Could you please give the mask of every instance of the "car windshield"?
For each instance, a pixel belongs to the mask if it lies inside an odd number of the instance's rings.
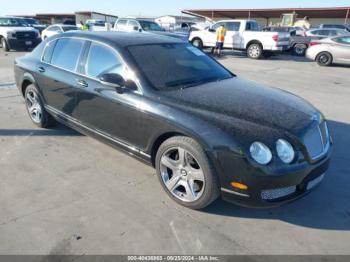
[[[218,81],[233,77],[235,76],[214,60],[198,49],[189,44],[176,43],[172,44],[166,43],[168,44],[156,44],[129,46],[128,49],[140,70],[155,89],[164,91],[169,90],[180,89],[195,86],[209,82]]]
[[[0,18],[0,26],[13,27],[19,27],[26,26],[26,24],[24,20],[23,19],[15,18]]]
[[[75,26],[63,26],[62,29],[64,32],[75,30],[77,30],[79,29]]]
[[[27,24],[32,25],[39,25],[39,22],[37,20],[28,18],[29,19],[23,19]]]
[[[143,30],[148,31],[164,31],[164,29],[157,24],[157,23],[149,21],[139,21],[140,24]]]

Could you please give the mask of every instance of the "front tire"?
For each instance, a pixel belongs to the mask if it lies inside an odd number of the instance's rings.
[[[8,52],[10,50],[6,40],[5,38],[1,38],[1,43],[2,49],[6,52]]]
[[[218,180],[213,168],[207,156],[199,143],[191,138],[182,136],[176,136],[168,139],[159,147],[155,161],[157,173],[159,180],[164,189],[171,198],[179,204],[192,209],[201,209],[207,206],[217,199],[220,193]]]
[[[201,50],[203,49],[203,41],[201,40],[202,39],[196,38],[191,41],[191,42],[193,46]]]
[[[27,111],[33,123],[39,127],[44,128],[48,128],[54,126],[56,122],[50,114],[45,110],[44,105],[37,89],[35,85],[31,84],[26,88],[25,93],[25,102]]]
[[[318,65],[323,66],[330,66],[332,64],[333,60],[333,59],[332,55],[328,52],[321,52],[321,53],[317,55],[316,59],[316,63],[317,61]]]
[[[250,44],[247,49],[247,53],[248,57],[252,59],[256,59],[256,60],[261,58],[263,54],[263,50],[262,46],[258,43],[252,43],[254,44]]]

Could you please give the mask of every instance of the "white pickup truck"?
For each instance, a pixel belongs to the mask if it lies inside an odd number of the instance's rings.
[[[271,55],[272,53],[289,49],[289,41],[290,33],[286,32],[265,32],[259,31],[258,23],[254,20],[223,20],[215,23],[206,29],[200,30],[192,30],[189,37],[189,41],[195,46],[199,48],[211,48],[215,47],[216,41],[216,31],[222,24],[225,26],[226,32],[224,48],[238,50],[246,50],[249,58],[258,59],[263,56],[267,57]]]
[[[23,19],[15,17],[0,17],[0,45],[4,51],[8,51],[11,49],[32,49],[36,47],[41,41],[40,34],[38,30],[28,26]]]

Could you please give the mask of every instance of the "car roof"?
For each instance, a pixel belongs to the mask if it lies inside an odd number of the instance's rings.
[[[93,40],[101,42],[119,47],[124,47],[134,45],[161,44],[182,43],[184,42],[176,38],[167,36],[150,33],[143,33],[141,34],[137,32],[127,32],[105,31],[71,31],[63,34],[59,34],[57,38],[64,37],[72,37],[83,38],[87,40]]]

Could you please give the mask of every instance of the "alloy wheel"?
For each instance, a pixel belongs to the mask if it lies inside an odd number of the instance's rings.
[[[259,47],[256,45],[252,45],[251,47],[250,45],[248,52],[249,52],[249,56],[253,58],[256,58],[260,56],[260,52],[261,52]]]
[[[198,162],[193,156],[190,152],[181,147],[172,147],[163,153],[160,163],[160,171],[162,180],[166,187],[172,195],[182,201],[187,202],[193,202],[199,199],[202,195],[204,190],[205,184],[205,180],[203,171]]]
[[[26,103],[27,109],[32,120],[36,123],[40,123],[42,119],[42,107],[39,101],[38,95],[33,91],[31,90],[26,93]]]
[[[324,55],[321,55],[319,59],[320,63],[325,64],[327,64],[329,60],[329,57],[327,55],[323,54]]]

